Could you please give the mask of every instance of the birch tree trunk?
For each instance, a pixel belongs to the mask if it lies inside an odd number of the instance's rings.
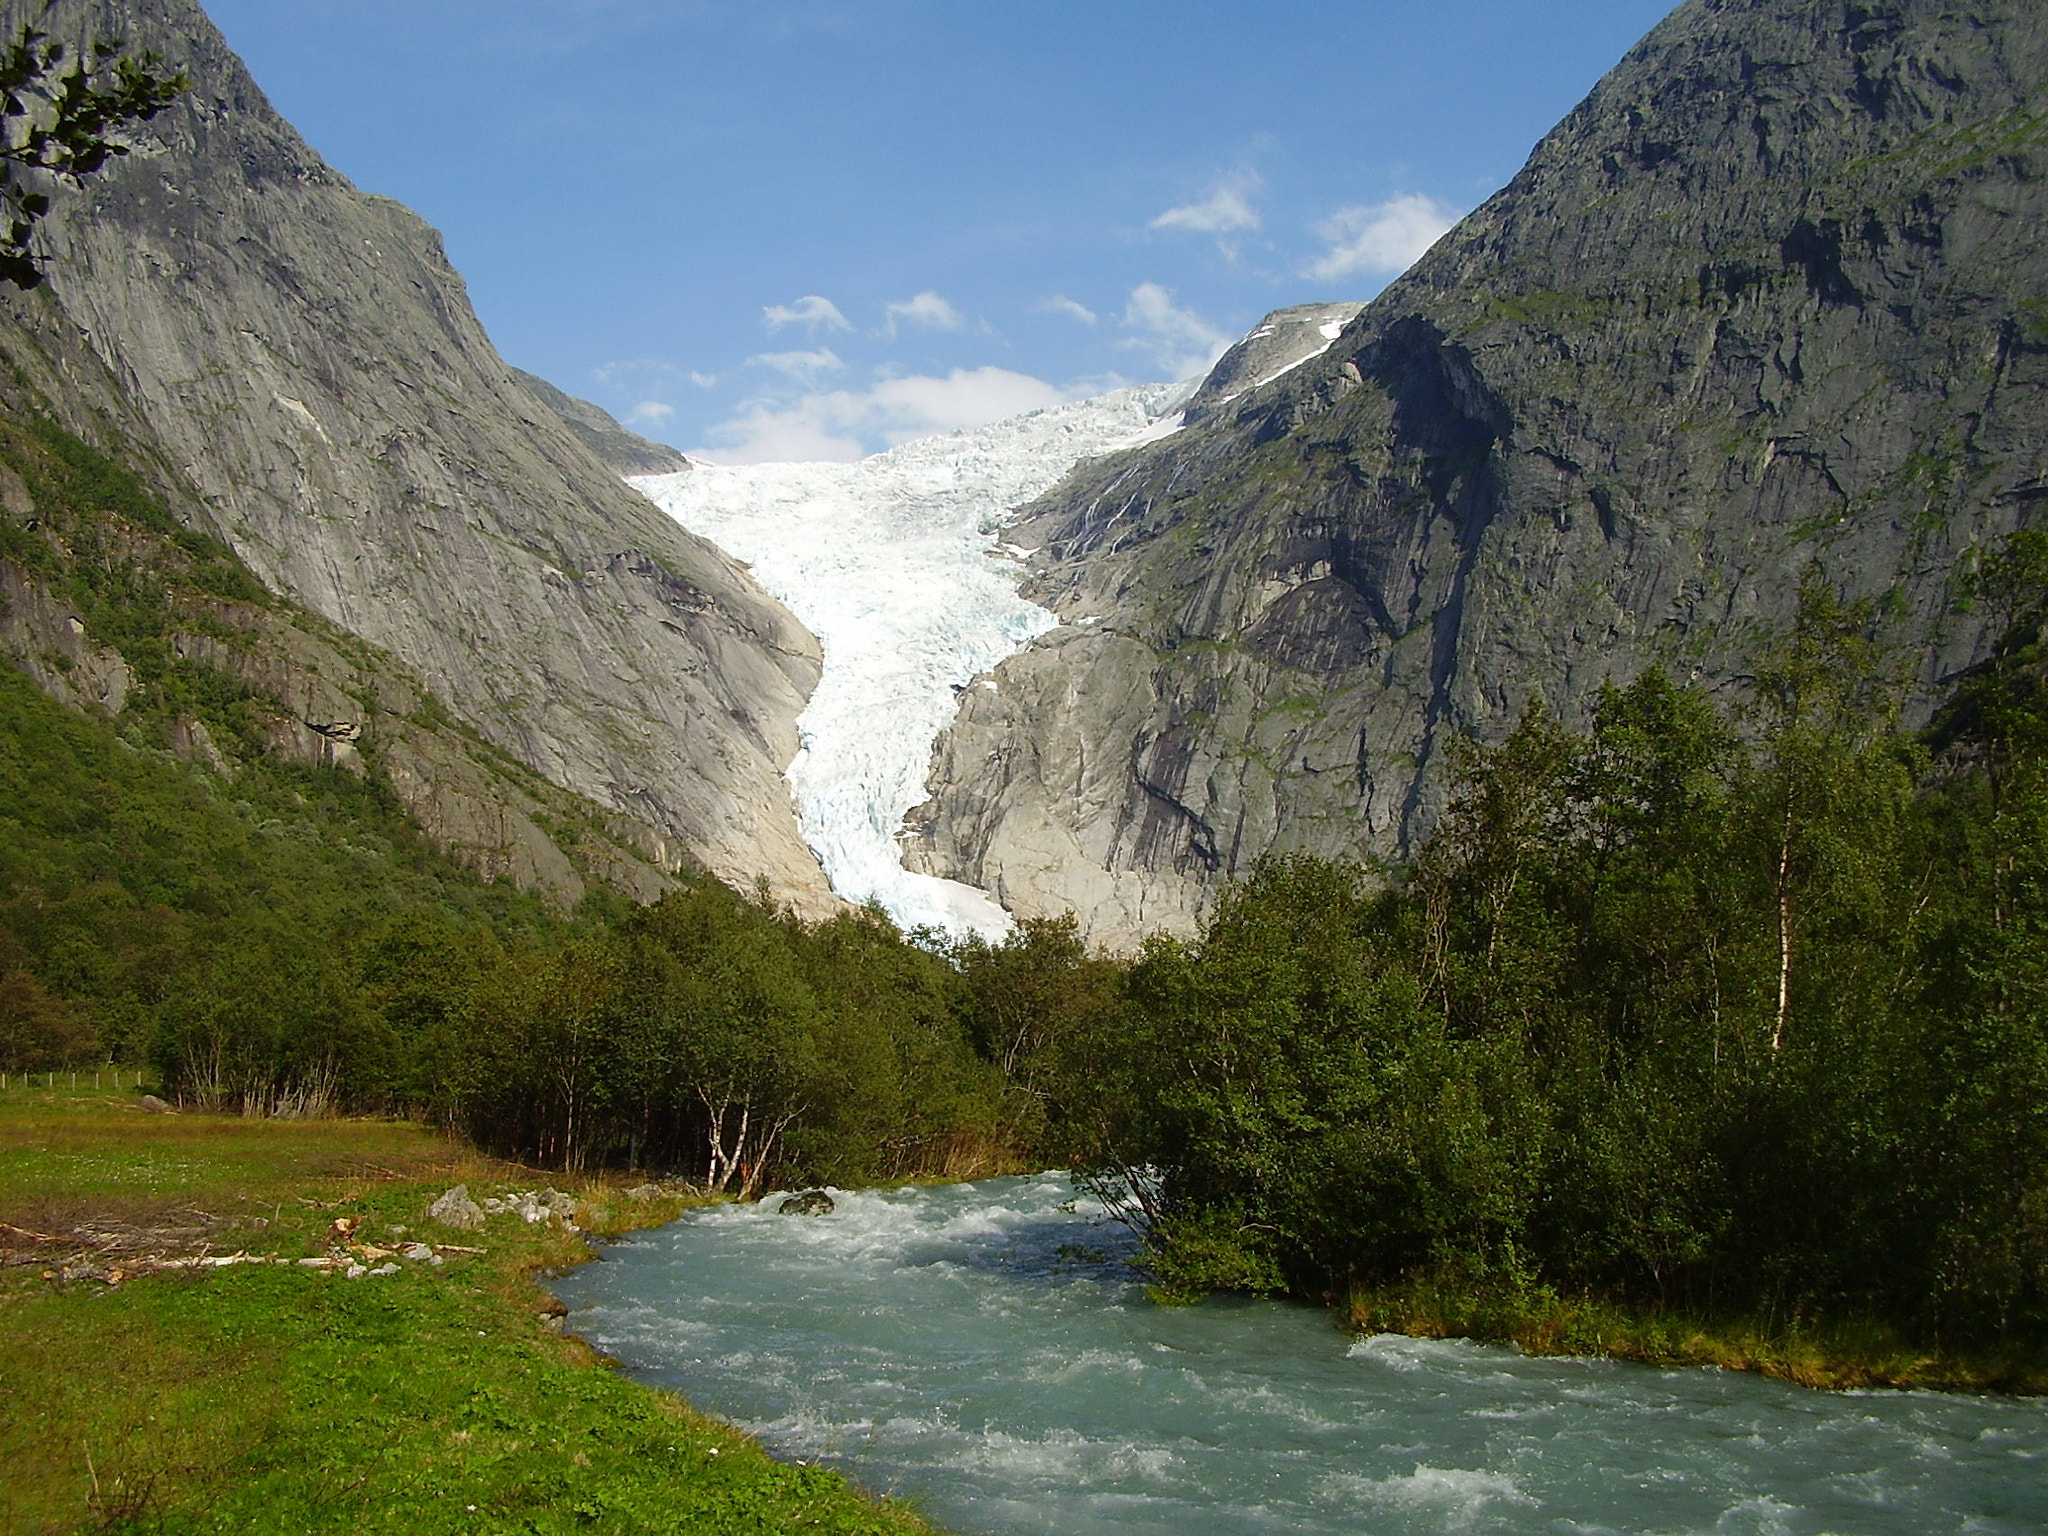
[[[1791,792],[1788,784],[1785,814],[1777,864],[1776,889],[1778,950],[1779,954],[1777,1008],[1771,1047],[1773,1057],[1780,1053],[1786,1032],[1789,1012],[1789,981],[1792,953],[1790,870],[1794,824]]]

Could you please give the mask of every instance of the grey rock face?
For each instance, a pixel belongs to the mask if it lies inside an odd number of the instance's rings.
[[[44,692],[69,707],[110,717],[119,714],[133,684],[133,672],[119,653],[94,641],[79,615],[39,581],[10,562],[0,560],[0,655],[12,659]]]
[[[819,1216],[831,1214],[836,1208],[836,1201],[825,1189],[811,1189],[794,1194],[784,1199],[777,1207],[777,1214],[796,1216]]]
[[[1740,693],[1757,646],[1790,623],[1799,573],[1810,563],[1848,593],[1886,601],[1889,639],[1913,671],[1911,719],[1982,649],[1981,623],[1952,603],[1955,575],[2048,501],[2048,14],[2031,0],[1692,0],[1659,25],[1536,150],[1521,173],[1347,327],[1331,350],[1263,386],[1216,401],[1172,439],[1082,468],[1011,536],[1043,552],[1035,597],[1071,620],[970,695],[937,752],[917,856],[925,869],[995,889],[1021,913],[1078,904],[1099,938],[1124,939],[1165,916],[1185,927],[1223,881],[1269,852],[1371,853],[1408,847],[1438,812],[1448,742],[1503,734],[1533,697],[1580,724],[1600,686],[1661,662],[1676,675]]]
[[[666,876],[686,855],[640,823],[557,787],[466,735],[437,710],[403,664],[289,604],[255,605],[183,592],[171,543],[128,525],[115,538],[129,557],[163,583],[155,595],[175,618],[164,639],[171,654],[240,685],[261,728],[260,756],[363,774],[374,765],[429,840],[488,879],[506,879],[572,907],[595,883],[649,901],[673,883]],[[0,558],[0,663],[20,668],[56,701],[85,712],[118,717],[133,691],[129,659],[94,635],[57,583]],[[231,778],[250,748],[239,742],[232,756],[199,718],[168,720],[163,744],[178,758]],[[18,416],[34,408],[0,388],[0,412]],[[574,829],[565,843],[548,829]]]
[[[602,462],[622,476],[676,473],[689,469],[691,462],[682,452],[632,433],[596,404],[567,394],[539,376],[514,368],[512,376],[540,402],[562,419],[570,432]]]
[[[4,1],[0,21],[11,31],[32,14],[56,37],[118,36],[189,72],[196,90],[139,134],[134,152],[77,192],[60,192],[45,231],[52,279],[39,293],[8,302],[7,353],[57,382],[66,426],[159,464],[164,484],[195,487],[194,519],[228,542],[272,589],[399,656],[468,727],[541,775],[641,824],[649,841],[744,885],[764,873],[775,890],[814,910],[826,904],[822,874],[798,835],[782,770],[796,750],[795,717],[818,673],[816,643],[729,559],[681,530],[622,483],[495,355],[432,231],[398,204],[359,192],[317,158],[276,114],[192,0]]]

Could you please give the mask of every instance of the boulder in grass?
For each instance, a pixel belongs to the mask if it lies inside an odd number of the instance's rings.
[[[820,1216],[832,1213],[836,1208],[836,1201],[825,1189],[810,1189],[792,1195],[784,1199],[777,1208],[779,1214],[797,1216]]]
[[[457,1185],[430,1204],[427,1214],[430,1219],[442,1225],[463,1230],[480,1230],[485,1224],[484,1212],[469,1195],[466,1185]]]

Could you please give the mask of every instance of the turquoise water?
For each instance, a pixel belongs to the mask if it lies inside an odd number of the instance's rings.
[[[1153,1307],[1121,1260],[1129,1239],[1056,1174],[943,1188],[842,1195],[831,1217],[779,1217],[773,1205],[713,1208],[622,1245],[558,1283],[575,1329],[651,1380],[754,1432],[782,1454],[840,1467],[869,1489],[903,1493],[960,1536],[982,1533],[1466,1533],[1712,1533],[1865,1536],[2048,1532],[2048,1407],[2039,1402],[1895,1392],[1824,1394],[1715,1370],[1668,1371],[1603,1361],[1525,1358],[1504,1347],[1340,1334],[1324,1312],[1281,1304],[1218,1300],[1180,1311]]]

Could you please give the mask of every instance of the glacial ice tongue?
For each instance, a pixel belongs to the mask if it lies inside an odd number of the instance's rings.
[[[817,636],[823,648],[823,676],[799,723],[801,748],[788,770],[803,832],[837,893],[853,902],[877,901],[899,924],[1001,936],[1011,919],[985,891],[905,870],[898,838],[907,812],[923,801],[932,743],[954,715],[957,691],[1058,623],[1050,612],[1018,596],[1024,569],[998,539],[1020,506],[1051,487],[1082,459],[1158,436],[1192,388],[1190,384],[1142,386],[1018,416],[983,428],[915,441],[857,462],[710,466],[631,482],[683,526],[751,565],[754,578]]]

